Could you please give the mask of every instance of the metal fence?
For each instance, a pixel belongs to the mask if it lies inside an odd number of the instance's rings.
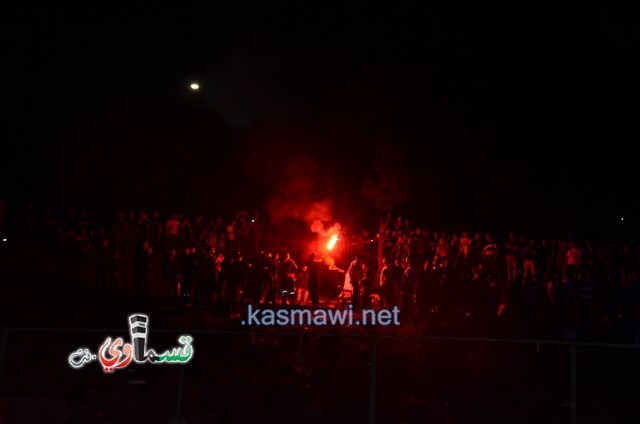
[[[304,333],[225,331],[151,330],[150,344],[158,347],[175,345],[178,335],[188,333],[193,336],[194,358],[187,365],[167,364],[163,365],[135,364],[112,374],[105,374],[95,362],[77,370],[68,366],[67,356],[81,346],[99,347],[106,336],[126,335],[126,329],[41,329],[3,328],[0,342],[0,420],[19,423],[108,422],[162,423],[175,422],[440,422],[447,423],[470,422],[536,422],[587,423],[640,422],[640,349],[634,346],[570,342],[444,337],[424,337],[393,334],[312,332]]]

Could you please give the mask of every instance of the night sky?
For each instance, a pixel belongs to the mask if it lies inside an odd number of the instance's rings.
[[[337,217],[347,221],[367,209],[361,191],[377,146],[390,143],[404,152],[411,181],[411,198],[401,208],[430,225],[548,227],[614,225],[622,215],[632,223],[640,205],[636,191],[638,85],[638,27],[631,12],[610,6],[571,8],[523,8],[403,6],[394,1],[377,8],[370,2],[346,1],[340,5],[312,7],[305,2],[245,2],[190,9],[145,8],[73,10],[59,8],[11,10],[2,14],[2,190],[8,199],[49,199],[94,192],[113,204],[168,207],[192,202],[202,209],[227,203],[257,207],[275,196],[284,196],[294,178],[309,179],[309,196],[314,199],[332,198]],[[188,89],[190,81],[198,81],[203,89],[196,94]]]

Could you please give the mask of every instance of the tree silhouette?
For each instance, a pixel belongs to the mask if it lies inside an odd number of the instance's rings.
[[[363,191],[364,196],[373,202],[375,207],[381,214],[379,221],[377,258],[378,270],[382,269],[384,236],[390,222],[392,213],[400,204],[409,198],[409,178],[404,159],[404,152],[395,146],[387,145],[378,147],[373,164],[375,177],[365,180]]]

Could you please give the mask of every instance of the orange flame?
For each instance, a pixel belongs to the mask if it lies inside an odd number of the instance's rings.
[[[337,234],[333,234],[328,241],[326,246],[327,250],[332,250],[335,246],[338,240],[338,236]]]

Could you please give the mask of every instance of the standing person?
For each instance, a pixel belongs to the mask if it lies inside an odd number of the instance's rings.
[[[281,282],[281,286],[282,300],[283,304],[291,303],[294,299],[295,293],[294,289],[295,285],[295,275],[298,270],[298,266],[288,253],[286,252],[284,261],[280,264],[279,271]]]
[[[399,232],[396,244],[392,251],[393,258],[394,258],[401,262],[409,255],[409,243],[408,236]]]
[[[182,260],[182,265],[181,269],[182,273],[182,282],[180,290],[180,294],[183,299],[188,303],[190,298],[193,285],[193,280],[195,276],[197,267],[196,248],[186,248]]]
[[[580,269],[581,261],[582,254],[581,249],[578,248],[574,242],[571,242],[568,249],[566,253],[566,273],[568,278],[574,277]]]
[[[298,273],[296,281],[297,303],[299,305],[304,306],[308,300],[309,294],[309,277],[308,266],[304,265],[299,273]]]
[[[471,245],[470,255],[471,257],[471,267],[475,268],[482,264],[483,260],[483,244],[481,236],[479,233],[475,233]]]
[[[238,253],[234,253],[230,258],[228,262],[225,266],[225,275],[226,285],[224,298],[228,306],[233,307],[238,299],[238,294],[246,285],[247,268],[243,256]]]
[[[310,298],[311,296],[312,306],[315,308],[319,306],[319,298],[318,294],[319,286],[320,261],[316,261],[316,255],[311,252],[307,266],[308,270],[308,276],[309,278],[308,283]]]
[[[535,276],[536,247],[534,240],[529,240],[528,244],[524,248],[524,277],[525,281],[531,281]]]
[[[446,278],[447,264],[446,250],[436,249],[433,257],[424,263],[425,279],[425,297],[428,301],[430,310],[434,310],[442,309],[442,307],[446,302],[446,296],[444,286]],[[438,242],[438,246],[440,246],[440,242]],[[445,257],[441,255],[445,253]]]
[[[420,228],[416,228],[415,234],[415,238],[416,242],[414,248],[411,249],[412,255],[414,260],[418,263],[423,263],[426,261],[428,253],[428,236]]]
[[[502,316],[502,314],[506,308],[509,295],[509,283],[505,284],[503,279],[496,278],[496,265],[498,254],[498,248],[491,235],[488,232],[485,236],[485,243],[483,247],[483,260],[482,269],[484,273],[483,277],[495,294],[493,297],[497,298],[498,307],[496,314],[498,316]]]
[[[459,240],[458,247],[459,268],[458,273],[459,285],[458,289],[462,292],[462,296],[465,297],[468,293],[469,285],[463,283],[467,283],[472,277],[472,268],[473,270],[472,262],[471,247],[473,241],[467,232],[463,232]],[[417,272],[421,270],[420,268],[416,268]]]
[[[491,235],[488,232],[485,236],[485,242],[482,249],[483,262],[484,268],[489,275],[495,278],[495,268],[498,250],[496,245]],[[517,258],[516,261],[517,264]]]
[[[215,277],[213,287],[213,298],[217,301],[221,300],[223,292],[223,282],[224,274],[223,265],[225,262],[225,258],[222,253],[218,252],[215,256]]]
[[[244,253],[249,252],[248,239],[250,226],[250,222],[248,221],[246,212],[242,211],[237,215],[238,222],[236,234],[237,242],[237,248]]]
[[[449,255],[448,262],[448,266],[451,271],[458,271],[460,263],[460,246],[458,236],[454,233],[452,233],[450,239],[448,242],[448,257]]]
[[[508,239],[505,244],[505,255],[507,271],[507,281],[509,285],[514,284],[517,276],[517,269],[518,257],[520,253],[520,247],[517,242],[516,235],[512,232],[508,234]]]
[[[459,253],[462,258],[465,262],[470,259],[471,245],[473,240],[469,237],[467,231],[463,232],[461,237],[459,241]]]
[[[384,307],[389,309],[399,305],[400,288],[402,277],[402,268],[394,261],[384,257],[383,262],[383,266],[380,277],[381,289],[383,299]]]
[[[392,306],[401,306],[401,297],[402,285],[403,273],[404,271],[401,264],[398,259],[394,259],[392,263],[391,270],[391,280]]]
[[[421,321],[424,322],[429,312],[435,304],[432,291],[433,285],[431,267],[431,260],[425,260],[421,265],[420,275],[418,279],[418,286],[416,289],[416,299],[418,315]]]
[[[213,248],[217,250],[217,235],[212,221],[208,221],[203,235],[204,239],[204,243],[207,248]]]
[[[453,285],[455,279],[451,278],[451,264],[453,255],[449,248],[450,244],[447,239],[447,235],[443,231],[440,235],[433,261],[437,268],[437,279],[438,291],[437,295],[442,305],[448,305],[452,297]],[[393,281],[398,283],[394,286],[394,290],[397,290],[398,294],[393,296],[396,303],[394,305],[399,303],[399,287],[401,284],[403,274],[401,269],[398,278]],[[397,268],[399,264],[395,264]],[[395,288],[397,284],[398,289]]]
[[[372,305],[371,300],[372,290],[373,292],[374,277],[373,272],[370,265],[367,261],[363,261],[362,266],[362,275],[360,283],[363,289],[363,296],[362,303],[365,308],[371,308]]]
[[[347,271],[349,275],[350,281],[353,287],[353,292],[351,300],[351,303],[355,309],[361,305],[360,297],[360,283],[362,276],[362,266],[359,255],[356,255],[355,259],[351,262]]]
[[[392,272],[388,257],[383,257],[383,266],[380,272],[380,286],[381,302],[383,307],[391,309],[392,305],[392,276]]]
[[[277,256],[275,259],[270,251],[263,258],[261,266],[262,295],[261,299],[261,303],[266,304],[271,304],[275,303],[276,291],[277,265]]]
[[[141,210],[138,214],[138,220],[135,226],[134,242],[139,245],[147,241],[149,242],[149,246],[152,247],[150,239],[149,226],[149,221],[148,214]]]
[[[250,268],[249,263],[246,257],[239,252],[238,254],[237,267],[237,286],[241,295],[239,299],[243,302],[245,302],[250,298],[251,294],[250,279]]]
[[[232,253],[236,253],[238,248],[237,244],[236,235],[236,229],[237,223],[235,219],[230,222],[230,223],[226,228],[226,244],[225,246],[227,254],[228,255]]]
[[[557,240],[556,257],[556,267],[558,272],[562,275],[566,272],[567,250],[567,243],[562,240]]]
[[[413,308],[415,296],[417,292],[417,267],[409,260],[403,274],[402,283],[402,310],[406,312],[407,315],[410,315]]]
[[[167,220],[165,227],[165,240],[167,244],[167,248],[174,249],[178,248],[178,241],[180,226],[180,222],[176,214],[172,214],[171,218]]]

